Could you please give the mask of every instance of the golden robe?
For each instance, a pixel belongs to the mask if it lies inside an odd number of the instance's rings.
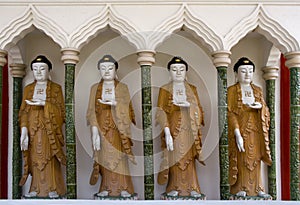
[[[162,140],[163,158],[158,176],[158,182],[160,185],[167,183],[166,193],[174,190],[178,191],[180,196],[189,196],[191,191],[195,191],[201,193],[196,170],[195,158],[196,159],[203,163],[201,159],[202,143],[201,141],[202,135],[200,127],[204,124],[204,114],[198,96],[196,87],[185,82],[187,100],[190,104],[190,107],[181,107],[177,106],[172,103],[173,97],[173,83],[166,84],[160,88],[158,100],[158,109],[156,116],[157,121],[161,126],[162,128],[169,127],[173,140],[174,151],[167,151],[166,146],[164,132],[162,134]]]
[[[261,160],[265,162],[268,166],[272,163],[270,152],[269,143],[269,138],[268,134],[270,117],[269,110],[263,98],[263,93],[261,89],[253,84],[251,84],[256,102],[262,103],[262,109],[256,109],[250,108],[242,102],[242,91],[239,83],[238,83],[228,88],[228,133],[229,155],[229,173],[230,193],[235,194],[240,191],[246,191],[248,196],[257,196],[259,191],[264,191],[261,179]],[[244,140],[244,146],[245,152],[239,152],[236,142],[234,131],[238,127]]]
[[[119,196],[122,190],[124,190],[131,194],[134,194],[134,189],[129,171],[128,158],[134,163],[135,163],[134,157],[132,153],[131,147],[133,144],[131,140],[131,133],[130,126],[132,122],[135,124],[134,115],[129,92],[127,86],[121,82],[115,81],[115,99],[118,105],[114,106],[106,105],[98,102],[98,99],[102,99],[102,94],[103,80],[99,84],[95,84],[91,89],[87,117],[89,124],[97,127],[101,137],[101,149],[98,151],[94,151],[94,167],[89,184],[93,185],[97,182],[99,173],[102,175],[101,185],[99,191],[100,192],[105,190],[109,192],[109,196]]]
[[[44,106],[33,106],[26,104],[25,100],[32,100],[36,83],[34,82],[25,87],[22,102],[19,113],[19,119],[20,127],[27,127],[28,130],[29,142],[28,150],[23,151],[24,167],[24,174],[20,181],[20,186],[24,185],[29,174],[32,174],[32,179],[29,193],[30,192],[36,191],[38,197],[47,197],[49,192],[56,191],[60,195],[64,195],[66,191],[65,184],[61,169],[61,164],[66,165],[66,158],[63,151],[64,141],[62,130],[62,126],[65,121],[65,109],[64,100],[61,88],[61,86],[49,80],[48,79],[46,91],[46,102]]]

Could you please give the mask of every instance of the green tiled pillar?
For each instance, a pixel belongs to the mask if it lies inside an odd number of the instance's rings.
[[[227,110],[227,69],[229,64],[231,63],[230,56],[231,53],[228,51],[217,51],[212,54],[214,64],[217,69],[218,73],[218,111],[219,133],[220,138],[219,143],[219,154],[220,176],[220,199],[225,200],[229,198],[229,180],[228,176],[229,170],[228,144],[228,133]]]
[[[21,178],[22,172],[22,155],[20,147],[20,129],[18,121],[18,117],[19,109],[21,105],[22,97],[22,82],[23,78],[25,75],[25,70],[26,66],[23,64],[10,64],[11,71],[10,69],[10,71],[13,78],[13,146],[12,161],[13,159],[12,166],[12,198],[15,199],[20,199],[22,195],[22,187],[19,186],[19,182]]]
[[[144,200],[154,200],[154,180],[153,149],[152,126],[152,111],[151,88],[151,67],[155,61],[154,56],[155,53],[152,51],[142,51],[138,53],[138,57],[137,61],[141,67],[142,91],[142,100],[143,134],[144,158]]]
[[[3,78],[3,68],[6,64],[7,62],[6,58],[7,52],[3,50],[0,50],[0,143],[2,147],[2,144],[2,113],[2,96]],[[0,163],[2,164],[3,157],[6,157],[0,155]],[[0,173],[3,169],[2,166],[1,168],[0,166]],[[4,183],[1,180],[0,179],[0,184]],[[0,188],[0,193],[1,191],[1,186]]]
[[[291,52],[285,54],[286,60],[286,65],[290,71],[290,180],[291,178],[290,185],[290,192],[291,194],[290,199],[300,201],[299,181],[300,183],[299,176],[300,172],[299,161],[299,133],[300,111],[300,80],[300,52]]]
[[[77,199],[77,184],[76,163],[76,143],[75,128],[74,119],[75,115],[74,110],[75,105],[74,102],[74,87],[75,67],[79,60],[78,56],[80,51],[73,49],[67,48],[69,49],[62,49],[62,60],[65,66],[65,97],[66,119],[65,127],[66,149],[66,154],[67,160],[66,171],[67,199]]]
[[[285,54],[286,60],[286,65],[290,71],[290,91],[291,95],[290,108],[291,127],[290,128],[291,135],[290,142],[290,178],[291,176],[290,186],[291,200],[300,201],[300,138],[299,134],[300,130],[300,51],[296,52],[290,52]]]
[[[276,181],[276,153],[275,132],[275,128],[276,130],[275,123],[275,80],[276,80],[278,76],[278,72],[279,68],[273,67],[269,67],[269,66],[262,69],[264,73],[263,78],[265,79],[266,83],[267,96],[266,97],[267,104],[270,112],[270,120],[269,135],[270,145],[269,143],[270,148],[272,161],[272,165],[268,167],[268,193],[272,196],[273,200],[276,200],[277,196]]]

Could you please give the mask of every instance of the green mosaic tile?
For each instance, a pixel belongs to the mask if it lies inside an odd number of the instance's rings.
[[[153,184],[148,184],[150,185],[145,184],[145,188],[144,192],[145,196],[145,200],[154,200],[154,188]]]
[[[67,64],[66,66],[65,64],[65,103],[68,104],[73,104],[74,94],[74,83],[75,69],[75,65],[71,64]]]
[[[270,147],[272,162],[273,160],[272,165],[268,167],[268,186],[269,194],[274,197],[272,198],[275,200],[277,196],[276,193],[277,193],[276,188],[276,159],[275,132],[275,80],[266,80],[266,89],[267,91],[266,100],[270,113],[270,124],[269,133]]]
[[[65,100],[66,116],[65,131],[66,143],[67,165],[66,169],[67,171],[67,198],[70,199],[76,199],[77,190],[76,179],[76,138],[75,134],[74,115],[74,85],[75,69],[75,65],[73,64],[65,64]]]
[[[300,101],[300,79],[300,68],[290,68],[290,82],[291,100],[291,105],[299,105]]]
[[[227,105],[227,67],[219,67],[217,68],[218,76],[218,106],[222,106]]]
[[[291,179],[290,186],[291,200],[300,200],[299,179],[299,171],[300,173],[299,166],[299,134],[300,110],[299,105],[300,99],[299,101],[300,93],[300,68],[290,68],[290,94],[291,92],[290,101],[291,99],[290,105],[291,103],[290,110],[291,115],[290,124],[291,124],[290,129],[291,133],[290,140],[290,173]]]
[[[145,192],[144,198],[147,200],[154,199],[154,188],[153,165],[153,152],[152,129],[152,112],[151,85],[151,66],[142,65],[141,68],[142,90],[142,111],[143,123],[142,121],[143,127],[143,137],[144,141],[143,141],[145,161],[144,162],[145,182],[144,180],[145,185],[144,187],[145,191],[144,194]]]
[[[13,176],[12,185],[12,192],[13,190],[12,197],[14,199],[20,199],[21,197],[22,189],[19,185],[20,177],[21,179],[22,169],[22,156],[20,148],[20,128],[18,122],[18,117],[19,109],[21,104],[22,96],[22,78],[13,78],[13,153],[12,160],[13,158],[12,167]]]
[[[217,82],[218,80],[218,105],[219,135],[220,139],[219,144],[219,150],[220,178],[220,197],[223,201],[224,200],[228,199],[229,195],[229,191],[228,176],[229,169],[228,146],[228,138],[227,133],[228,135],[227,102],[227,67],[221,66],[222,67],[217,67],[218,77]]]

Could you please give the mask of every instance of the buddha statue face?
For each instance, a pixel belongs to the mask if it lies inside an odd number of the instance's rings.
[[[116,75],[116,71],[115,64],[111,62],[102,62],[104,63],[100,63],[99,67],[101,76],[104,81],[110,81],[115,79]]]
[[[43,62],[37,62],[32,64],[32,69],[35,80],[39,82],[47,81],[49,76],[49,68],[47,64]]]
[[[237,78],[239,83],[242,84],[247,85],[251,83],[253,78],[253,72],[254,74],[253,67],[252,65],[242,65],[238,67]]]
[[[178,63],[179,64],[175,63],[177,64],[171,64],[170,66],[170,70],[169,70],[171,78],[172,81],[175,82],[183,82],[185,80],[186,74],[186,66],[184,64]]]

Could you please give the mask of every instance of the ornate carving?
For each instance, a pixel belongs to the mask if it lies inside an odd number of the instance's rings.
[[[150,48],[154,49],[169,36],[175,31],[182,28],[184,26],[195,32],[200,39],[199,39],[211,52],[219,50],[223,47],[222,43],[222,39],[210,28],[193,14],[187,5],[183,4],[174,15],[162,22],[148,38],[148,44]]]
[[[224,48],[230,51],[232,47],[237,44],[237,42],[245,36],[250,32],[255,29],[260,33],[267,37],[273,44],[283,52],[294,51],[299,49],[299,45],[297,41],[294,37],[290,35],[288,31],[284,28],[277,22],[270,17],[264,9],[263,5],[259,4],[255,10],[249,15],[239,22],[230,32],[225,35],[224,42]]]

